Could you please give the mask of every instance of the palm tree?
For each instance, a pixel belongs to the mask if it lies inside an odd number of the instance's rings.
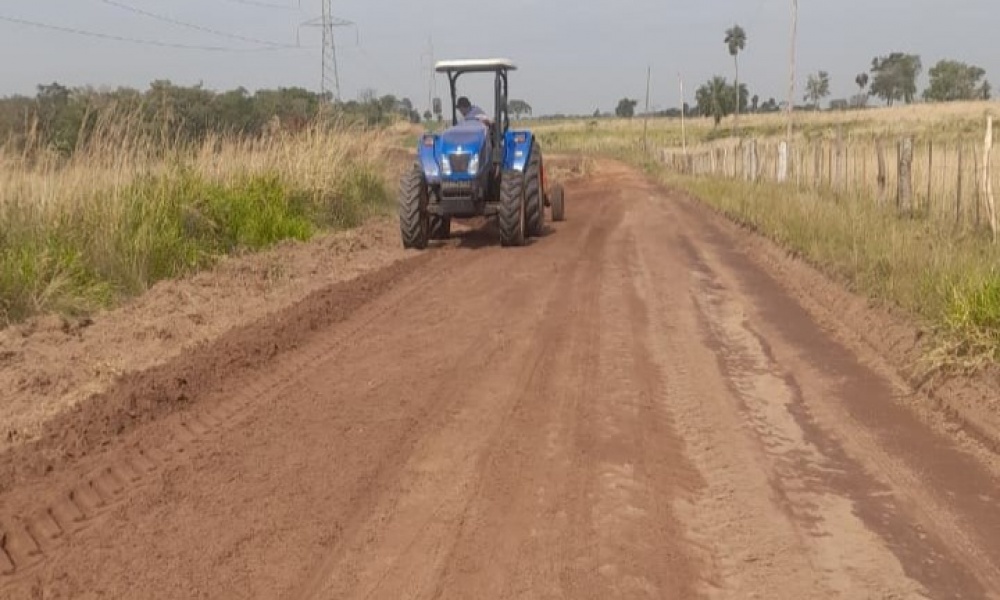
[[[858,98],[858,105],[862,107],[867,105],[868,94],[866,92],[866,88],[869,82],[869,77],[868,73],[861,73],[856,76],[855,83],[859,86],[860,92]]]
[[[698,111],[703,116],[712,117],[716,128],[719,124],[722,118],[729,113],[730,105],[729,91],[727,81],[722,76],[715,76],[696,90],[696,99]]]
[[[856,84],[860,87],[862,94],[869,81],[869,77],[868,73],[860,73],[855,80]]]
[[[726,31],[725,43],[728,47],[729,53],[734,58],[735,70],[735,89],[739,90],[739,67],[738,54],[745,49],[747,38],[746,33],[743,28],[738,25],[735,25]],[[735,108],[734,133],[738,130],[739,112],[739,101]]]

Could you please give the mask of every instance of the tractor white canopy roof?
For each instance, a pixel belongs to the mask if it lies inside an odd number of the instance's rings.
[[[516,67],[511,60],[503,58],[491,58],[487,59],[471,59],[439,61],[436,65],[436,71],[441,72],[455,71],[478,72],[492,72],[498,69],[516,70]]]

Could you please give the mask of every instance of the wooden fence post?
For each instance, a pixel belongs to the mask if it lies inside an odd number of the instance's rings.
[[[758,178],[758,164],[757,139],[755,138],[750,140],[749,147],[749,152],[750,158],[749,163],[748,178],[751,183],[756,183]]]
[[[992,185],[990,169],[990,161],[993,144],[993,117],[988,115],[984,147],[982,177],[983,197],[987,204],[987,215],[990,220],[990,225],[994,243],[997,241],[997,220]]]
[[[886,194],[887,180],[885,146],[883,141],[880,137],[876,142],[878,169],[877,178],[878,194],[877,201],[879,206],[884,206],[887,199]]]
[[[818,143],[815,148],[814,167],[814,188],[819,188],[822,183],[822,173],[823,151],[822,143]]]
[[[980,183],[980,161],[976,160],[975,150],[973,150],[973,161],[975,198],[975,227],[978,229],[981,223],[982,190]]]
[[[899,145],[898,160],[898,175],[899,181],[897,193],[897,209],[906,215],[911,215],[913,204],[912,168],[913,156],[913,139],[907,137],[902,140]]]
[[[835,181],[835,188],[839,191],[844,188],[845,181],[846,159],[842,126],[837,129],[837,135],[835,155],[836,157],[835,162],[836,166]]]
[[[867,191],[867,186],[869,182],[868,166],[867,161],[867,149],[856,153],[856,161],[859,154],[861,158],[861,175],[860,179],[862,190]]]
[[[933,174],[933,164],[934,146],[932,140],[928,140],[928,176],[926,202],[926,214],[929,218],[931,215],[932,207],[931,200],[932,196]]]
[[[963,155],[961,142],[958,142],[957,147],[957,176],[956,197],[955,220],[958,225],[961,221],[961,206],[962,194],[963,172]]]
[[[787,180],[788,174],[788,156],[789,150],[787,140],[783,140],[779,143],[778,150],[778,156],[777,179],[779,183],[783,183]]]
[[[751,181],[750,170],[751,152],[750,143],[744,144],[746,145],[741,144],[742,152],[742,173],[744,181]]]

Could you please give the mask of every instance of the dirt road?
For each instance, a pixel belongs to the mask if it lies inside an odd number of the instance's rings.
[[[83,430],[112,418],[101,412],[76,414],[72,442],[51,441],[42,475],[11,463],[0,505],[4,552],[0,554],[0,598],[279,598],[293,600],[375,598],[1000,598],[1000,477],[992,455],[917,412],[877,355],[851,350],[745,251],[747,235],[724,226],[704,209],[657,188],[626,167],[602,162],[595,177],[568,185],[568,220],[525,249],[500,249],[491,232],[479,230],[306,300],[294,317],[280,316],[201,355],[161,369],[146,387],[134,382],[130,402],[143,407],[143,393],[172,402],[156,419],[105,438]]]

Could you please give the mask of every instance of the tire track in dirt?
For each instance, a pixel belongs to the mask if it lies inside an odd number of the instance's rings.
[[[502,598],[513,594],[511,583],[545,585],[537,576],[537,564],[523,562],[521,547],[527,544],[525,528],[531,529],[530,541],[537,543],[547,520],[536,512],[545,495],[531,483],[539,483],[533,473],[539,466],[520,463],[518,457],[531,456],[537,444],[548,446],[555,441],[551,431],[535,429],[546,420],[527,417],[547,413],[551,405],[543,398],[553,382],[562,381],[555,363],[562,363],[575,315],[565,310],[577,297],[595,298],[590,289],[596,282],[594,268],[605,245],[604,240],[617,223],[616,211],[600,211],[587,220],[584,232],[560,231],[561,235],[572,235],[570,246],[558,249],[558,261],[567,261],[555,279],[542,283],[532,276],[533,300],[508,314],[526,313],[529,324],[539,324],[499,357],[484,381],[464,390],[472,404],[417,449],[406,472],[420,474],[405,477],[404,489],[417,489],[400,498],[388,497],[374,514],[391,515],[388,522],[377,521],[387,540],[373,547],[360,541],[325,562],[310,583],[291,597],[357,597],[416,598],[467,593],[488,589]],[[481,389],[502,388],[502,381],[518,383],[500,398]],[[442,461],[446,447],[463,447],[461,455]],[[349,534],[348,539],[370,540],[373,532]],[[565,476],[551,473],[556,478],[545,482],[557,489]],[[492,493],[498,484],[506,490],[502,496]],[[418,466],[433,462],[433,473]],[[446,396],[458,390],[438,390]],[[427,487],[442,486],[433,494]],[[435,504],[428,504],[427,496],[435,498]]]
[[[965,483],[982,481],[967,457],[960,457],[955,441],[946,441],[896,408],[890,381],[881,379],[828,337],[788,298],[737,251],[739,234],[724,233],[700,212],[705,208],[678,202],[669,218],[681,227],[683,244],[701,293],[696,296],[706,330],[723,350],[718,360],[730,386],[737,393],[770,462],[775,489],[792,519],[810,542],[814,569],[827,571],[834,591],[850,597],[894,583],[912,595],[926,594],[932,597],[981,597],[1000,587],[996,563],[988,556],[990,545],[973,538],[978,527],[992,528],[995,522],[982,515],[971,529],[963,521],[984,509],[983,495],[962,495],[959,506],[976,499],[960,518],[952,501],[942,503],[923,482],[944,473],[940,466],[951,463],[950,473],[968,471]],[[885,443],[898,439],[919,439],[938,450],[932,460],[920,460],[920,475],[905,464],[918,454],[888,452]],[[883,413],[897,413],[888,435],[877,436],[869,417]],[[858,423],[844,409],[848,408],[867,417]],[[780,331],[794,331],[792,346]],[[808,452],[788,451],[804,443]],[[869,564],[882,564],[886,570],[871,570]],[[773,413],[775,402],[786,406]]]
[[[830,456],[830,449],[813,442],[817,432],[810,432],[800,423],[802,396],[791,375],[783,372],[770,355],[765,343],[750,327],[740,304],[732,299],[710,271],[699,269],[694,272],[696,304],[703,318],[703,325],[721,349],[721,367],[748,420],[749,427],[760,444],[767,463],[768,479],[777,496],[779,508],[786,512],[811,566],[817,587],[827,590],[825,596],[850,598],[866,595],[909,597],[926,597],[922,587],[908,578],[899,560],[885,543],[854,513],[855,495],[845,493],[843,485],[837,485],[850,472],[856,472],[860,469]]]
[[[114,511],[132,495],[149,485],[169,467],[175,466],[189,456],[198,444],[216,439],[239,426],[253,410],[260,408],[262,400],[279,395],[330,354],[351,344],[366,327],[383,318],[398,306],[423,293],[434,284],[429,280],[417,280],[386,292],[385,298],[373,298],[371,303],[359,307],[356,324],[333,335],[325,336],[305,352],[297,352],[286,368],[269,370],[263,377],[239,377],[239,383],[246,393],[212,398],[188,398],[199,405],[165,418],[164,429],[157,437],[163,441],[159,446],[142,441],[111,460],[98,460],[99,466],[89,468],[77,484],[68,486],[51,500],[38,502],[37,498],[17,499],[5,498],[0,511],[0,577],[10,578],[12,582],[31,576],[34,568],[55,557],[69,538],[100,525],[100,517]],[[317,300],[323,300],[322,292],[296,306],[296,312],[313,313]]]
[[[656,366],[646,361],[646,350],[634,333],[643,329],[645,305],[631,287],[629,232],[621,226],[628,203],[612,178],[593,191],[601,203],[592,205],[593,230],[573,279],[543,317],[539,335],[549,347],[542,364],[480,463],[474,499],[461,519],[462,528],[435,591],[426,597],[559,597],[582,598],[631,597],[688,597],[692,571],[697,569],[684,550],[663,542],[675,538],[678,528],[670,509],[670,498],[697,479],[681,457],[668,421],[651,400],[659,393]]]
[[[301,307],[306,314],[284,314],[218,348],[197,350],[177,371],[160,370],[161,386],[188,395],[116,435],[113,409],[93,413],[96,431],[74,433],[85,455],[61,460],[48,476],[24,479],[0,496],[2,539],[0,597],[16,599],[96,597],[189,598],[363,598],[850,597],[983,597],[995,590],[996,545],[989,540],[988,503],[968,496],[996,482],[964,480],[975,473],[943,440],[913,421],[897,420],[890,432],[843,414],[853,407],[851,393],[872,393],[870,412],[880,411],[884,387],[845,362],[825,372],[823,352],[781,330],[780,323],[797,319],[796,309],[763,282],[769,296],[745,284],[753,269],[723,251],[741,244],[738,234],[716,235],[697,211],[659,192],[634,170],[602,162],[595,180],[567,186],[571,217],[552,235],[520,249],[494,249],[495,232],[470,230],[403,267],[319,296]],[[917,467],[929,481],[952,481],[938,471],[958,465],[962,477],[943,491],[922,489]],[[941,455],[900,457],[897,441],[924,440]],[[198,360],[206,362],[186,386],[173,381]],[[794,321],[798,336],[823,336],[812,322]]]

